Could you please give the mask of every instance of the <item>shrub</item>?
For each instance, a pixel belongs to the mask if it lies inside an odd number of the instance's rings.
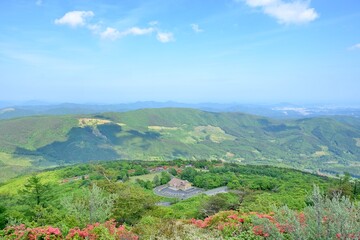
[[[126,229],[124,225],[116,227],[116,223],[113,219],[102,224],[98,223],[92,224],[82,229],[78,228],[74,228],[70,230],[66,237],[63,236],[60,229],[51,227],[52,226],[33,228],[27,228],[24,224],[16,226],[10,226],[4,229],[2,233],[0,233],[0,237],[10,240],[12,239],[17,240],[59,240],[69,239],[82,240],[80,239],[94,240],[98,239],[105,240],[113,240],[117,239],[126,240],[138,240],[138,236]]]
[[[303,212],[298,213],[290,209],[286,206],[277,209],[274,217],[268,217],[258,216],[253,222],[254,226],[253,230],[256,235],[274,239],[284,239],[282,238],[298,239],[360,239],[360,207],[351,202],[348,197],[339,195],[335,196],[331,199],[325,197],[320,192],[319,188],[315,186],[310,201],[311,205],[306,207]]]
[[[18,240],[22,239],[35,240],[39,239],[52,240],[63,239],[62,236],[61,231],[57,228],[50,227],[50,226],[46,227],[28,228],[23,224],[16,226],[10,226],[5,228],[2,234],[3,237],[6,237],[6,239],[14,239]]]
[[[243,214],[233,211],[220,212],[203,220],[191,219],[191,224],[201,229],[212,229],[220,231],[223,237],[230,239],[255,239],[259,238],[272,239],[295,239],[299,240],[316,239],[360,239],[360,206],[355,204],[346,196],[336,195],[332,199],[324,197],[316,185],[309,200],[310,205],[305,208],[301,213],[290,209],[286,206],[276,209],[274,213],[264,214],[253,212]]]

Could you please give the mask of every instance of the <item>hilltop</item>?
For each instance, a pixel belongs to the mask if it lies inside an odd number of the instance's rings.
[[[108,113],[83,115],[39,116],[0,120],[0,164],[3,170],[0,177],[3,180],[25,171],[53,166],[83,162],[121,159],[136,160],[210,159],[241,163],[264,164],[296,168],[309,171],[318,171],[336,173],[347,171],[355,175],[360,175],[360,119],[348,117],[324,117],[289,120],[281,120],[234,112],[221,113],[182,108],[163,108],[159,109],[144,109],[120,113]]]

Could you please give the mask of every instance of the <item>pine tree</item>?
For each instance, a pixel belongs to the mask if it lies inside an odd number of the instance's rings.
[[[47,202],[51,199],[51,190],[50,185],[42,183],[41,178],[36,175],[34,175],[29,178],[28,182],[24,185],[24,189],[23,189],[18,192],[22,199],[21,203],[22,202],[32,207],[37,206],[46,207]]]

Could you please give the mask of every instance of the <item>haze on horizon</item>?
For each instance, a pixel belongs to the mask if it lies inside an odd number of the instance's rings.
[[[154,0],[126,0],[122,1],[110,0],[95,1],[85,0],[19,0],[15,1],[1,1],[0,7],[0,101],[26,101],[35,99],[52,102],[86,102],[111,103],[147,101],[210,102],[248,102],[262,103],[266,102],[319,103],[360,103],[360,2],[356,0],[232,0],[210,1],[170,0],[166,1]]]

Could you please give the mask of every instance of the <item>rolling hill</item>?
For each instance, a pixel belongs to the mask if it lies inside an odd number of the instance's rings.
[[[285,119],[306,118],[324,116],[334,116],[338,115],[345,116],[360,117],[360,110],[359,106],[344,106],[322,105],[298,105],[289,103],[269,104],[249,104],[227,103],[199,103],[195,104],[190,103],[170,102],[156,102],[152,101],[115,104],[84,104],[68,103],[54,104],[43,102],[31,101],[22,103],[12,103],[0,102],[0,119],[7,119],[30,116],[55,115],[78,114],[93,114],[105,112],[124,112],[150,108],[150,109],[159,108],[187,108],[196,109],[204,111],[217,112],[240,112],[280,119]]]
[[[145,109],[120,113],[106,113],[93,115],[37,116],[4,120],[0,120],[0,165],[1,169],[0,181],[26,171],[52,166],[82,162],[119,159],[138,160],[205,159],[220,159],[226,161],[231,161],[256,164],[268,164],[298,168],[303,170],[339,173],[347,171],[355,175],[360,175],[360,120],[356,118],[344,117],[311,118],[292,120],[276,120],[247,114],[230,112],[226,113],[207,112],[198,110],[182,108],[163,108],[159,109]]]

